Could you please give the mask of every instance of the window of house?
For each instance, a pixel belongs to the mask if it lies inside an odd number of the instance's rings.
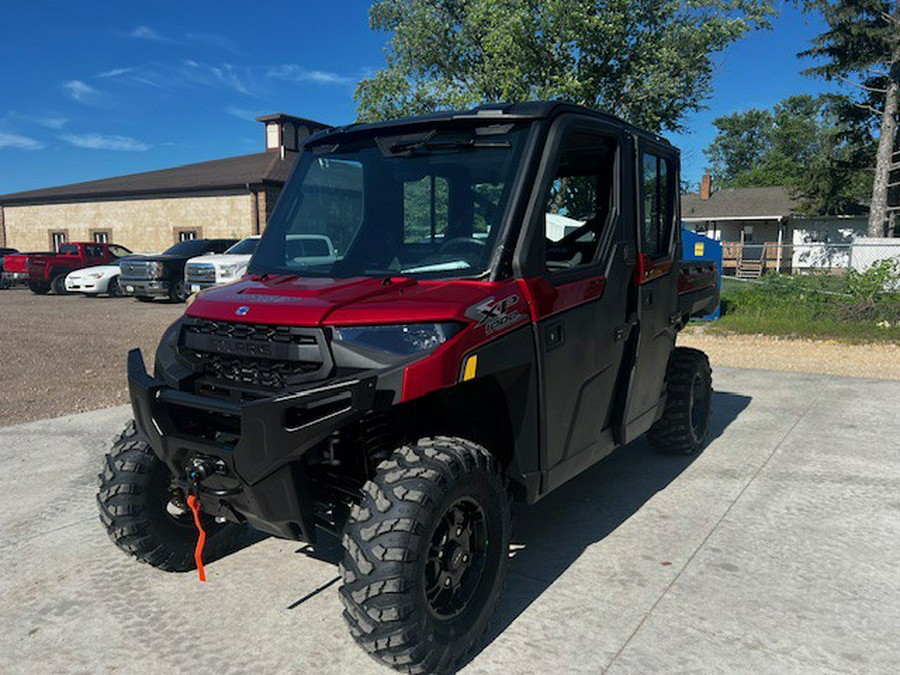
[[[428,243],[433,244],[441,241],[446,233],[449,220],[449,186],[446,178],[432,174],[415,181],[407,181],[403,183],[403,207],[404,243]]]
[[[612,213],[615,185],[616,144],[614,139],[592,132],[572,131],[563,142],[545,204],[545,264],[548,271],[565,270],[589,264],[596,260],[600,243]]]
[[[641,234],[642,252],[653,258],[667,257],[670,252],[670,243],[674,213],[674,187],[669,160],[651,153],[643,153],[641,162],[642,170],[641,193],[643,208]]]
[[[177,239],[179,242],[184,241],[188,241],[193,240],[198,238],[198,232],[195,230],[179,230],[177,233]]]
[[[110,232],[107,230],[95,230],[92,234],[93,241],[96,243],[109,243],[110,237]]]
[[[67,233],[64,231],[54,231],[50,233],[52,246],[55,251],[59,252],[62,245],[66,243],[67,239]]]

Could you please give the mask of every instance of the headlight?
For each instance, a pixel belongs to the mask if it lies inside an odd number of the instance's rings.
[[[217,269],[219,269],[219,273],[222,278],[231,278],[235,276],[242,265],[238,264],[230,264],[228,265],[223,265]]]
[[[101,279],[105,277],[104,273],[90,273],[88,276],[94,279]]]
[[[334,329],[335,339],[351,344],[397,355],[408,355],[433,349],[450,339],[460,329],[460,325],[455,323],[431,323],[429,324],[412,324],[338,327]]]
[[[148,265],[148,273],[151,278],[162,278],[164,275],[165,266],[161,263],[157,262],[149,262]]]

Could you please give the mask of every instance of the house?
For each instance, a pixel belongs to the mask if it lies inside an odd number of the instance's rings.
[[[809,216],[801,214],[800,201],[786,186],[712,189],[711,177],[707,173],[702,179],[699,194],[681,195],[682,222],[686,228],[723,242],[723,272],[752,277],[768,271],[805,272],[824,269],[845,268],[849,265],[850,245],[855,237],[867,235],[867,218],[864,212],[833,216]]]
[[[197,238],[240,238],[261,232],[282,188],[296,161],[299,145],[305,137],[329,126],[310,120],[280,113],[257,118],[265,127],[265,151],[160,170],[4,195],[0,195],[0,246],[11,246],[23,250],[55,249],[65,241],[115,242],[136,251],[161,251],[181,240]]]

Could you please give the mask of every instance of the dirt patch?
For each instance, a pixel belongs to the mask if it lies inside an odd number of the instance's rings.
[[[806,372],[856,377],[900,380],[900,344],[886,342],[866,344],[851,344],[834,341],[779,338],[760,335],[714,335],[703,331],[702,327],[689,329],[679,335],[678,344],[704,350],[714,365],[793,372]]]
[[[78,296],[37,296],[25,289],[0,290],[0,426],[128,403],[125,375],[126,352],[132,347],[141,347],[149,369],[162,331],[184,312],[184,305],[164,302],[142,303],[132,298],[109,299]]]

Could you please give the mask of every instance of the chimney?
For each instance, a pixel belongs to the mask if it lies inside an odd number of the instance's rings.
[[[700,198],[705,201],[710,199],[711,193],[712,191],[711,176],[709,173],[705,173],[701,178],[700,189]]]
[[[330,126],[319,122],[282,113],[273,114],[255,118],[265,126],[266,151],[277,152],[284,158],[286,152],[297,152],[300,145],[306,137],[321,130],[330,128]]]

